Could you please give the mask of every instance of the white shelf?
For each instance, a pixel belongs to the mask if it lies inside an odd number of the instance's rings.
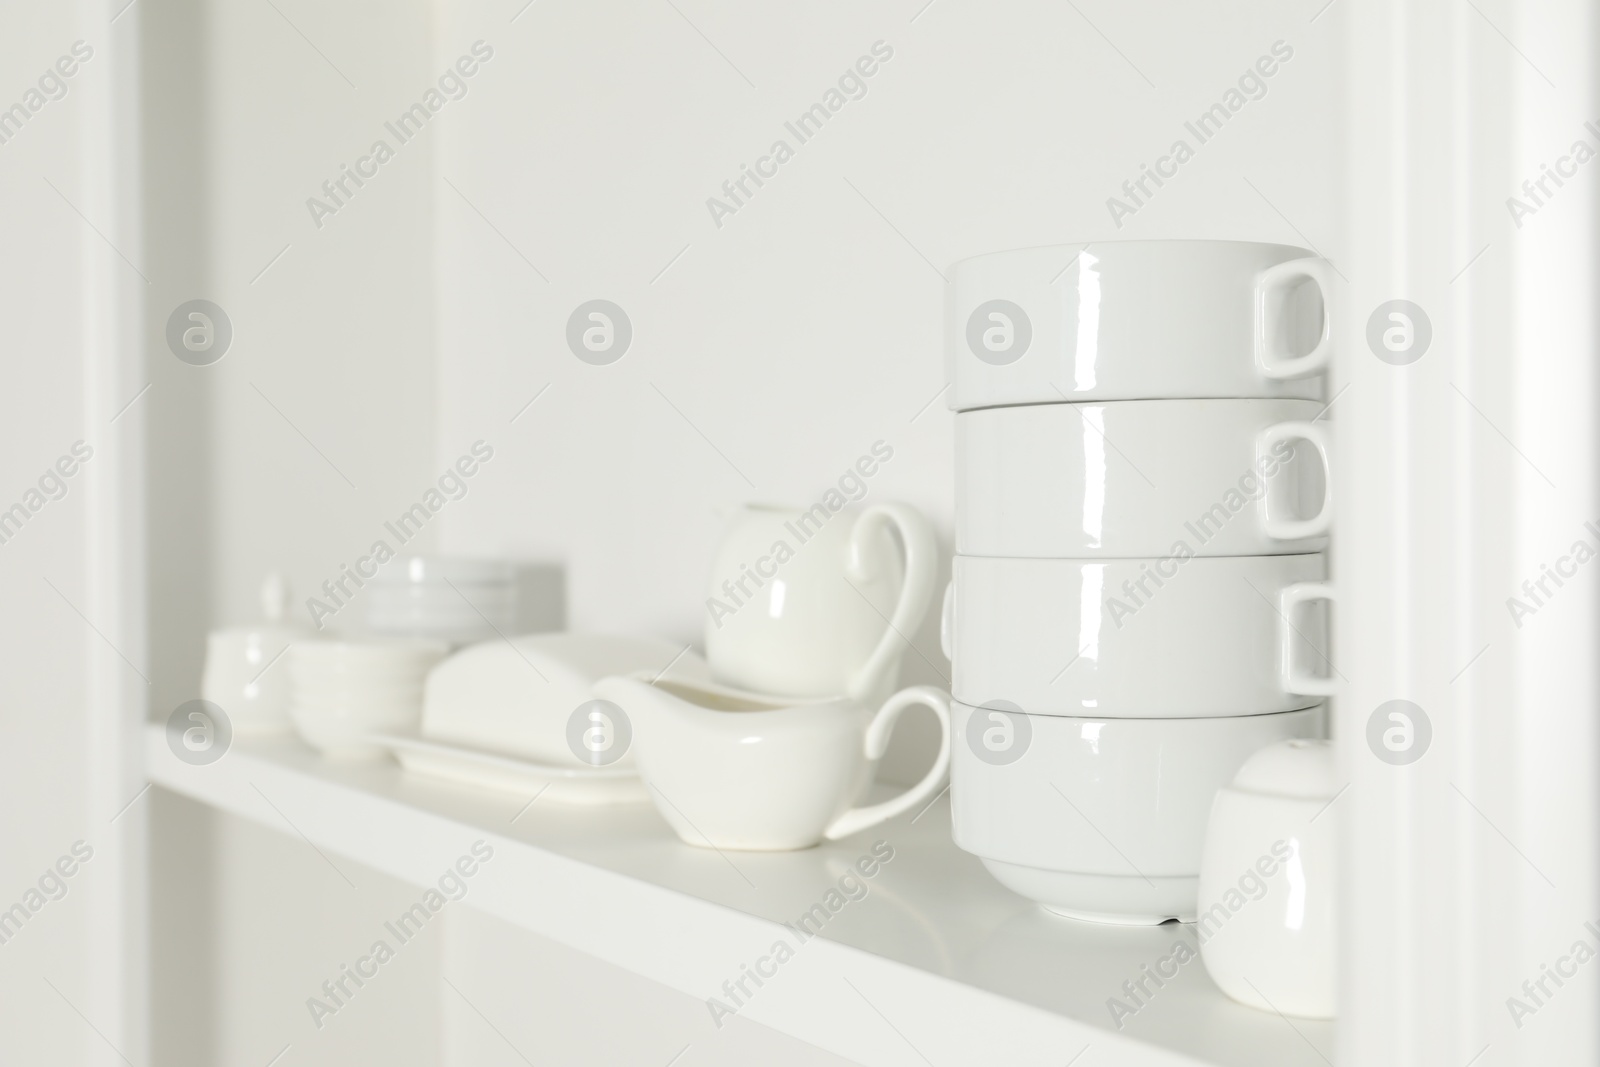
[[[649,805],[587,810],[536,802],[519,816],[527,800],[408,776],[395,764],[330,764],[293,739],[240,741],[215,765],[192,767],[171,755],[161,726],[151,725],[146,738],[148,773],[154,783],[222,810],[307,839],[336,858],[341,855],[418,886],[430,884],[480,837],[494,847],[494,857],[472,880],[464,904],[704,1000],[781,941],[799,942],[784,925],[805,913],[876,840],[888,841],[895,855],[868,883],[867,896],[846,905],[751,997],[738,1014],[868,1066],[997,1064],[1061,1066],[1092,1045],[1079,1067],[1196,1064],[1324,1067],[1332,1059],[1333,1025],[1264,1014],[1225,999],[1194,960],[1117,1031],[1106,1003],[1181,938],[1193,945],[1193,927],[1115,928],[1056,919],[1001,887],[950,840],[948,805],[942,800],[915,821],[905,816],[851,839],[798,853],[723,853],[682,845]]]

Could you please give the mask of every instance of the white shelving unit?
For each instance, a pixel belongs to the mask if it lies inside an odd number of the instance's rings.
[[[495,850],[457,907],[471,907],[701,999],[727,996],[721,989],[783,940],[796,950],[744,1004],[738,1014],[870,1067],[914,1064],[1064,1064],[1088,1049],[1081,1062],[1095,1067],[1193,1064],[1309,1066],[1332,1060],[1333,1025],[1260,1013],[1224,998],[1195,960],[1158,990],[1118,1031],[1106,1003],[1179,941],[1194,942],[1194,927],[1114,928],[1057,919],[1003,889],[951,841],[947,802],[845,841],[793,853],[720,853],[681,844],[648,804],[598,809],[565,807],[418,778],[391,764],[330,764],[293,739],[240,742],[213,766],[190,766],[171,755],[161,726],[150,726],[145,740],[149,774],[154,783],[224,811],[306,839],[336,864],[347,859],[424,887],[481,838]],[[803,940],[792,926],[879,840],[893,848],[893,858],[864,882],[868,893],[833,912],[817,937]]]

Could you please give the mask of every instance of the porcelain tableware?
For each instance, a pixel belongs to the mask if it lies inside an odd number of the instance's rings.
[[[1282,739],[1321,736],[1325,721],[1323,708],[1242,717],[1117,719],[1032,715],[1011,706],[972,707],[958,702],[952,708],[951,806],[955,844],[980,858],[1002,884],[1058,913],[1097,921],[1142,924],[1194,917],[1206,817],[1214,793],[1228,784],[1253,751]]]
[[[946,303],[947,370],[952,387],[946,401],[956,411],[1001,405],[1158,398],[1322,398],[1321,378],[1332,354],[1327,308],[1333,275],[1327,261],[1302,248],[1249,242],[1168,240],[1103,242],[1002,251],[960,261],[950,269]]]
[[[713,566],[705,632],[706,659],[715,678],[726,685],[788,697],[850,695],[870,703],[882,700],[895,686],[906,635],[915,633],[933,596],[938,550],[932,528],[919,511],[895,502],[833,512],[820,502],[808,511],[762,506],[744,507],[731,523]],[[900,535],[898,551],[890,532]]]
[[[465,746],[444,744],[420,737],[414,733],[373,734],[372,741],[388,749],[406,771],[483,789],[514,794],[523,798],[538,798],[540,802],[582,806],[645,802],[649,797],[635,769],[617,766],[601,767],[558,766],[510,757]]]
[[[303,740],[327,756],[350,759],[380,758],[385,749],[371,740],[370,734],[415,729],[422,713],[423,677],[447,652],[443,643],[399,639],[371,640],[300,640],[291,645],[286,657],[291,686],[290,719]]]
[[[1107,717],[1216,717],[1289,711],[1315,704],[1329,691],[1327,649],[1324,612],[1297,605],[1328,594],[1320,582],[1327,564],[1322,554],[1085,560],[955,557],[951,642],[954,698],[975,705],[998,699],[1010,700],[1034,713]]]
[[[531,635],[482,643],[454,653],[427,676],[420,734],[424,740],[492,752],[556,767],[593,767],[574,754],[568,733],[574,713],[593,698],[594,684],[608,675],[638,673],[680,681],[710,681],[704,659],[684,646],[653,638],[616,635],[559,633]],[[609,766],[626,771],[634,766],[633,753],[625,751]]]
[[[436,555],[399,556],[380,567],[364,588],[366,623],[372,631],[386,634],[441,640],[458,645],[517,632],[520,592],[517,567],[505,560]]]
[[[929,801],[942,788],[948,771],[950,751],[949,697],[941,691],[924,685],[901,690],[877,708],[847,697],[801,702],[734,694],[720,688],[614,676],[596,685],[595,696],[611,702],[630,718],[639,770],[661,814],[685,843],[727,850],[792,850],[846,837]],[[880,804],[852,806],[873,773],[902,711],[919,704],[933,710],[941,724],[941,744],[933,765],[917,785]]]
[[[222,708],[235,732],[243,734],[285,732],[293,729],[288,714],[291,690],[286,667],[281,662],[290,643],[311,634],[307,626],[286,621],[289,587],[282,574],[272,573],[265,577],[261,593],[264,623],[213,630],[208,634],[201,688],[202,698]]]
[[[1299,740],[1275,743],[1249,757],[1232,782],[1216,794],[1210,810],[1200,868],[1197,929],[1201,957],[1215,984],[1233,999],[1265,1011],[1315,1018],[1334,1018],[1336,1010],[1338,808],[1333,802],[1340,792],[1331,742]]]
[[[956,414],[956,550],[967,555],[1094,558],[1154,557],[1169,554],[1180,541],[1200,556],[1306,553],[1324,549],[1331,516],[1328,426],[1316,420],[1325,407],[1309,400],[1242,399],[1238,400],[1150,400],[989,408]]]

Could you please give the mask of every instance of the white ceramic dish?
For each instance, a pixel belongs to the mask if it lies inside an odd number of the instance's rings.
[[[680,684],[614,676],[600,681],[594,691],[631,717],[640,772],[661,814],[685,843],[720,849],[769,851],[798,849],[849,836],[931,800],[944,784],[950,753],[949,695],[921,685],[900,691],[877,708],[847,697],[799,703]],[[890,800],[861,808],[853,805],[869,782],[901,712],[913,706],[926,706],[938,716],[942,733],[940,751],[923,780]]]
[[[419,704],[392,703],[379,705],[355,706],[335,702],[317,703],[296,699],[291,703],[289,714],[296,731],[305,742],[326,757],[340,760],[363,761],[380,759],[385,750],[371,740],[371,735],[415,729],[420,713]]]
[[[1193,917],[1206,821],[1213,795],[1228,784],[1253,752],[1281,740],[1322,736],[1326,719],[1322,707],[1275,714],[1223,718],[1099,719],[1033,715],[957,704],[953,706],[951,797],[954,842],[960,847],[1006,869],[997,875],[1007,885],[1058,912],[1099,921],[1142,923]]]
[[[938,561],[935,534],[926,519],[912,507],[892,502],[832,513],[821,502],[808,512],[764,506],[746,506],[729,525],[712,570],[705,631],[706,658],[718,683],[788,697],[828,697],[844,694],[872,704],[882,701],[894,689],[906,643],[900,635],[916,632],[933,596]],[[897,548],[890,529],[900,534]]]
[[[1250,757],[1229,786],[1217,792],[1209,816],[1199,878],[1197,930],[1202,960],[1216,985],[1234,999],[1262,1010],[1315,1018],[1333,1018],[1336,1013],[1337,884],[1338,784],[1332,743],[1324,741],[1288,741],[1269,746]]]
[[[493,791],[509,793],[526,798],[538,797],[538,802],[585,806],[644,802],[649,798],[637,771],[617,767],[585,768],[543,764],[457,745],[448,745],[420,737],[413,733],[374,734],[373,741],[389,750],[407,771]]]
[[[1325,558],[1320,554],[1173,559],[1016,559],[964,556],[955,557],[951,653],[955,698],[972,705],[1006,699],[1033,713],[1114,717],[1215,717],[1272,713],[1311,706],[1332,687],[1325,678],[1289,678],[1327,670],[1324,611],[1294,611],[1296,602],[1329,595],[1316,581],[1325,575]]]
[[[1117,241],[1005,251],[960,261],[950,269],[946,303],[948,403],[953,410],[1068,401],[1173,398],[1322,398],[1322,374],[1333,351],[1325,326],[1337,316],[1323,314],[1332,275],[1326,261],[1292,246],[1224,241]]]
[[[1324,407],[1308,400],[1156,400],[1004,407],[962,412],[956,416],[956,551],[981,556],[1102,558],[1154,557],[1170,554],[1180,543],[1199,556],[1306,553],[1323,550],[1331,514],[1327,424],[1313,421]]]
[[[429,740],[490,751],[554,766],[587,767],[572,751],[568,738],[569,721],[576,710],[592,698],[594,684],[607,675],[646,672],[684,681],[710,680],[705,661],[684,646],[649,638],[558,633],[519,636],[508,640],[497,639],[462,649],[432,670],[425,684],[421,736]],[[632,767],[632,752],[625,753],[616,766]]]
[[[289,716],[301,738],[327,756],[344,759],[375,759],[383,753],[368,740],[368,734],[414,729],[422,715],[423,676],[444,657],[445,645],[434,642],[365,639],[351,640],[297,641],[286,655],[291,688]]]

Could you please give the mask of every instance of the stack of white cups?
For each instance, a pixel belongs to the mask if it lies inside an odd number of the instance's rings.
[[[948,296],[951,405],[957,412],[956,556],[945,620],[955,703],[952,797],[955,839],[1006,886],[1060,914],[1100,921],[1143,924],[1194,917],[1202,840],[1211,800],[1254,751],[1280,740],[1324,734],[1326,618],[1325,549],[1331,502],[1323,375],[1329,360],[1329,264],[1298,247],[1236,242],[1155,241],[1038,248],[984,255],[955,265]]]

